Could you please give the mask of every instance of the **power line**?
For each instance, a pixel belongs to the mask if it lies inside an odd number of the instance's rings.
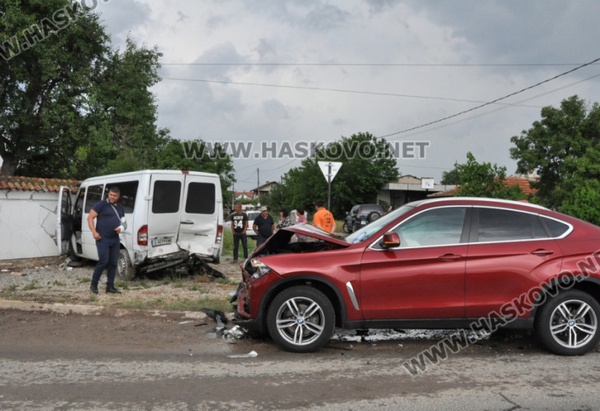
[[[349,67],[537,67],[560,66],[578,66],[584,63],[497,63],[483,63],[479,64],[459,63],[229,63],[217,62],[215,63],[159,63],[163,66],[285,66],[307,66],[312,67],[316,66]]]
[[[510,107],[500,107],[490,111],[483,113],[478,114],[465,118],[449,123],[444,124],[427,130],[423,130],[403,136],[405,138],[413,137],[413,136],[441,129],[475,119],[484,116],[495,113],[499,111],[506,109]],[[567,85],[563,86],[557,88],[516,102],[515,104],[519,104],[530,101],[573,86],[596,78],[600,77],[600,73],[595,75],[587,78]],[[397,138],[387,140],[396,140],[403,137],[395,137]]]
[[[600,57],[589,62],[545,80],[535,84],[491,101],[461,112],[421,125],[410,128],[378,137],[383,138],[405,133],[444,121],[482,108],[489,105],[495,104],[500,101],[534,88],[569,74],[580,69],[600,61]]]
[[[304,90],[319,91],[326,91],[343,93],[372,95],[381,96],[401,97],[410,98],[448,101],[474,103],[480,103],[493,104],[478,100],[457,99],[453,98],[439,97],[425,96],[402,94],[365,91],[359,91],[346,89],[326,88],[299,86],[283,85],[260,83],[239,82],[219,80],[196,79],[174,78],[163,78],[162,80],[197,82],[207,83],[226,84],[250,86]],[[524,106],[522,107],[539,108],[542,108],[538,106]],[[511,105],[506,103],[496,103],[500,105]]]

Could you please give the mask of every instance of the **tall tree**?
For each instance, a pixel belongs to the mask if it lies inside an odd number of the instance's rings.
[[[460,184],[460,174],[456,167],[458,166],[455,162],[455,168],[449,171],[446,171],[442,172],[442,178],[440,182],[440,184],[447,185],[456,185]]]
[[[460,176],[460,185],[456,194],[457,196],[478,197],[497,198],[515,200],[525,199],[527,197],[518,186],[508,186],[506,182],[506,167],[488,163],[478,163],[472,153],[468,151],[467,156],[467,163],[463,164],[456,164],[455,168]]]
[[[522,132],[520,136],[514,136],[510,139],[516,146],[510,149],[510,156],[517,161],[517,171],[522,174],[537,171],[540,181],[531,185],[539,190],[536,195],[540,204],[559,210],[565,200],[570,200],[573,191],[584,182],[591,179],[600,180],[600,166],[597,159],[600,155],[600,107],[597,102],[590,106],[576,95],[561,101],[560,108],[548,106],[541,110],[541,120],[534,122],[532,128]]]
[[[331,161],[342,162],[342,166],[331,185],[331,194],[332,202],[330,211],[339,218],[355,204],[366,203],[375,203],[378,192],[382,185],[397,178],[399,173],[396,167],[396,161],[385,140],[376,138],[369,133],[357,133],[348,138],[343,138],[325,147],[319,148],[315,151],[314,155],[303,160],[300,166],[292,169],[283,175],[281,183],[272,190],[270,199],[272,207],[281,207],[294,208],[301,206],[308,210],[313,210],[315,201],[319,199],[327,201],[328,191],[328,185],[318,165],[318,161]]]
[[[66,175],[70,162],[82,136],[81,130],[86,116],[84,109],[88,95],[104,66],[103,62],[109,50],[109,39],[95,14],[85,12],[78,4],[68,0],[30,0],[26,2],[0,0],[0,8],[6,12],[0,23],[0,155],[3,159],[2,175],[11,175],[18,171],[23,174],[34,173],[56,176]]]

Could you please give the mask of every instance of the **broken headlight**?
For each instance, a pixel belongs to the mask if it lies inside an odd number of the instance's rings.
[[[271,271],[271,268],[257,259],[251,259],[250,264],[251,262],[252,272],[253,270],[252,276],[256,279],[257,279],[265,275],[270,271]]]

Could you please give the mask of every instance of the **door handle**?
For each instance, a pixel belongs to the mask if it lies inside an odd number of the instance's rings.
[[[453,261],[461,259],[463,257],[460,255],[455,254],[451,253],[447,253],[449,254],[445,254],[437,258],[440,260],[445,261]]]
[[[552,250],[538,249],[533,251],[532,250],[531,254],[539,256],[545,256],[550,255],[554,253]]]
[[[187,221],[182,221],[179,223],[183,224],[192,225],[194,224],[194,222],[190,220],[185,220]]]

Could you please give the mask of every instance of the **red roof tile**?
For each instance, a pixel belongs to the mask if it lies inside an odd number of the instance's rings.
[[[17,176],[0,176],[0,190],[46,192],[58,192],[61,186],[66,186],[70,188],[72,192],[76,192],[81,182],[81,181],[74,180],[47,178],[41,178]]]
[[[539,190],[533,189],[530,185],[530,181],[526,178],[514,176],[510,176],[505,178],[506,184],[510,187],[516,185],[518,185],[524,193],[524,194],[528,196],[534,194]],[[445,191],[432,194],[427,197],[431,198],[442,197],[447,197],[454,196],[459,190],[460,186],[458,186],[452,190]]]

